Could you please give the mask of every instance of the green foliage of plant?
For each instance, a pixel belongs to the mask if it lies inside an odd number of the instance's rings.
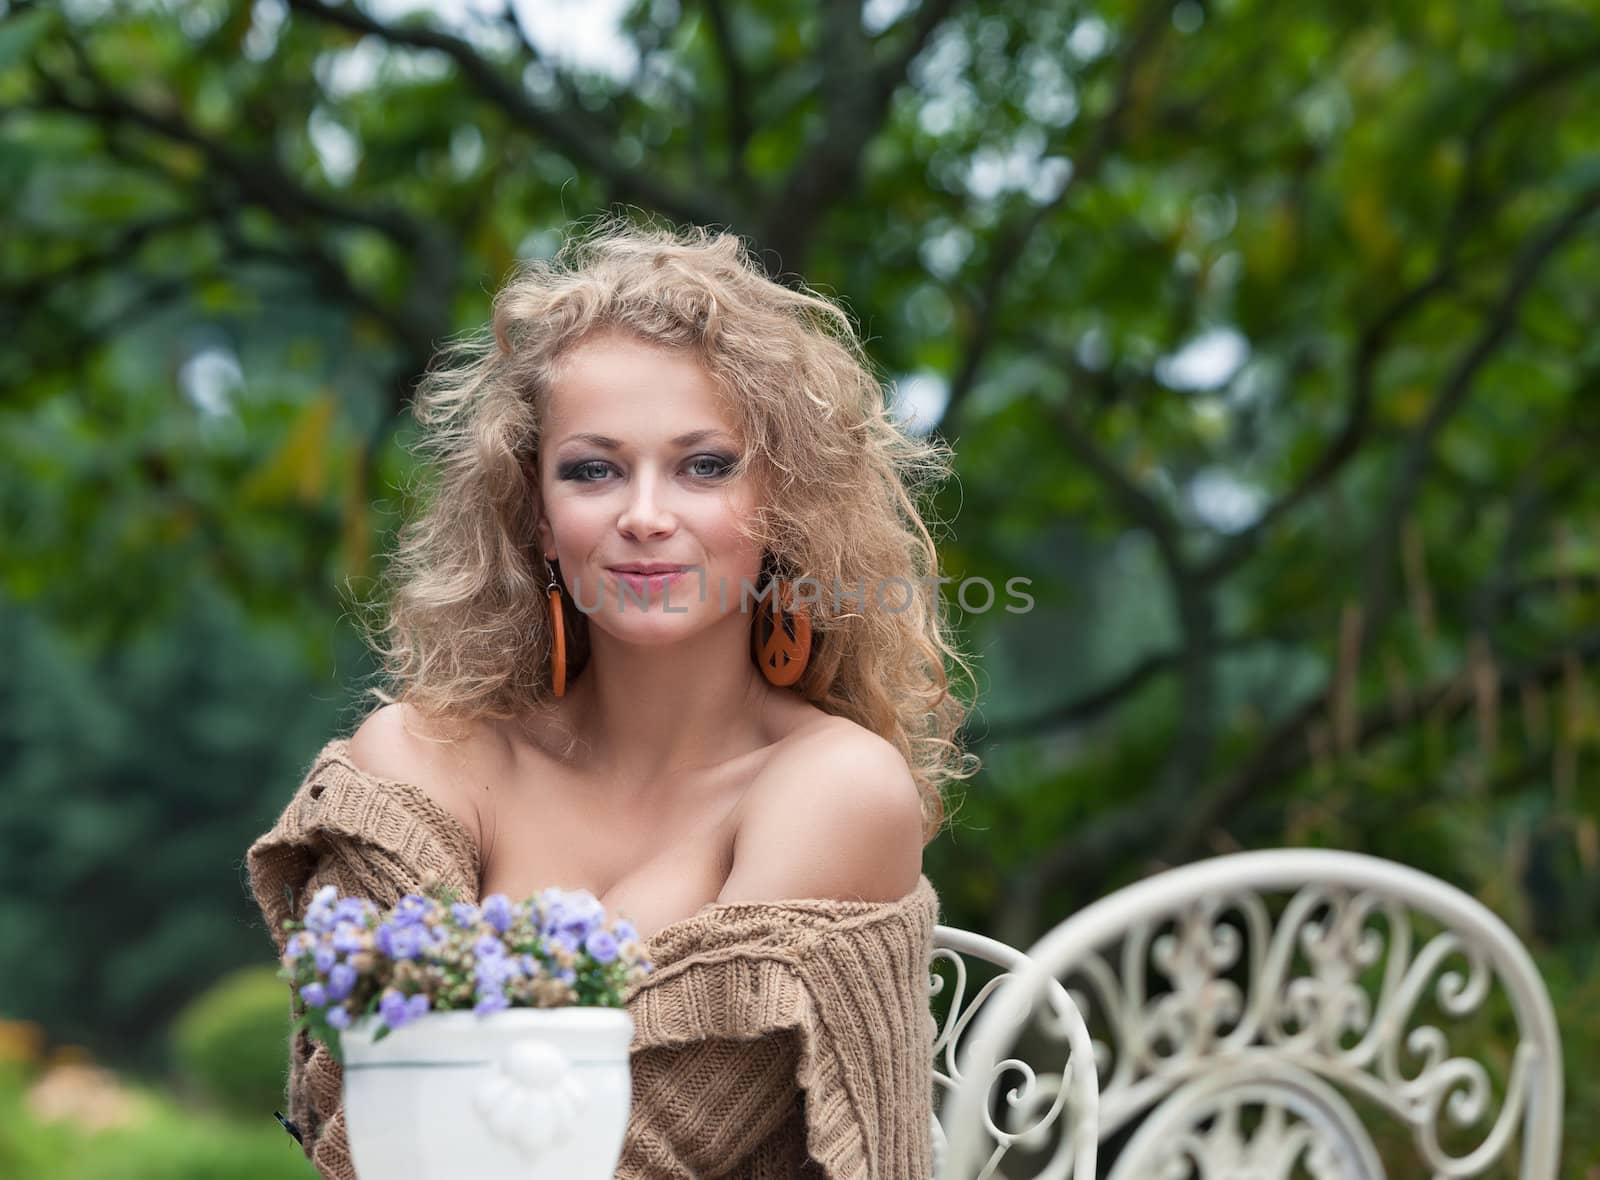
[[[157,1091],[137,1091],[141,1115],[135,1125],[91,1131],[64,1122],[40,1123],[29,1114],[22,1102],[29,1076],[13,1065],[0,1067],[0,1175],[42,1180],[212,1180],[225,1176],[233,1180],[305,1180],[315,1174],[299,1147],[270,1116],[245,1123],[189,1110]]]
[[[261,1117],[282,1106],[287,1070],[291,1021],[289,988],[272,967],[248,967],[231,972],[188,1004],[171,1026],[171,1044],[174,1061],[184,1078],[204,1097],[226,1111],[245,1117]]]

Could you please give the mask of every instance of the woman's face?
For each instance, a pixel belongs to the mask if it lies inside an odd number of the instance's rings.
[[[742,585],[757,586],[763,552],[739,533],[735,525],[755,511],[760,500],[750,478],[733,480],[726,474],[743,448],[722,408],[712,377],[689,355],[617,333],[583,342],[570,354],[550,392],[539,453],[540,537],[543,554],[557,558],[561,578],[594,627],[636,643],[671,643],[740,608]],[[674,578],[651,577],[617,568],[644,565],[690,567]]]

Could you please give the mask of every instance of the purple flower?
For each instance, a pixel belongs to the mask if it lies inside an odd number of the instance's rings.
[[[637,929],[627,919],[617,919],[612,925],[612,933],[618,942],[622,942],[637,939],[638,935]]]
[[[393,920],[398,927],[409,927],[422,924],[432,905],[427,898],[414,893],[403,896],[395,906]]]
[[[508,897],[503,893],[495,893],[483,900],[482,916],[498,933],[503,934],[508,930],[514,919],[513,907]]]
[[[316,936],[330,932],[334,924],[333,909],[338,890],[332,884],[321,887],[314,895],[305,915],[305,928]]]
[[[479,988],[503,986],[504,982],[521,974],[522,970],[520,959],[502,957],[480,958],[474,965],[474,978]]]
[[[309,951],[316,945],[316,937],[305,931],[300,931],[293,934],[287,941],[284,954],[290,958],[297,958]]]
[[[506,949],[503,943],[497,938],[491,935],[484,935],[473,945],[473,954],[480,959],[497,959],[505,956]]]
[[[325,1006],[328,1000],[325,986],[319,982],[312,982],[300,987],[300,996],[310,1006],[320,1008]]]
[[[413,959],[424,949],[424,940],[430,947],[434,941],[426,926],[418,925],[395,926],[384,922],[376,929],[375,944],[380,953],[394,960]]]
[[[572,936],[575,945],[580,943],[604,920],[604,908],[593,894],[586,890],[547,892],[540,896],[545,906],[541,930],[542,934],[566,933]]]
[[[509,1007],[509,1001],[503,992],[490,991],[488,992],[481,992],[474,1008],[476,1015],[483,1016]]]
[[[618,954],[618,943],[616,937],[608,931],[601,929],[590,934],[585,944],[588,953],[602,964],[608,964],[615,960]]]
[[[564,900],[559,897],[543,901],[540,924],[539,929],[540,933],[547,936],[560,927],[566,919],[568,911]]]
[[[329,975],[326,994],[335,1002],[340,1002],[347,998],[354,989],[358,976],[356,969],[348,963],[341,962],[334,965]]]
[[[379,1008],[380,1017],[390,1028],[397,1029],[427,1013],[430,1006],[429,996],[421,992],[408,998],[395,988],[387,988],[380,999]]]
[[[589,891],[581,889],[569,894],[569,903],[574,912],[585,921],[596,921],[602,919],[605,913],[604,908],[597,897]]]
[[[566,935],[574,948],[586,941],[590,934],[601,927],[605,917],[604,907],[588,891],[578,891],[569,895],[566,901],[556,908],[551,925],[552,933]]]
[[[577,935],[566,930],[559,930],[549,935],[547,941],[566,950],[570,953],[576,954],[579,947],[579,939]]]
[[[542,969],[540,963],[530,954],[523,954],[521,958],[522,974],[530,979],[539,977]]]
[[[469,903],[458,902],[451,905],[451,913],[457,924],[463,928],[469,928],[477,924],[480,919],[480,912],[477,907]]]
[[[395,940],[396,956],[400,958],[415,958],[426,949],[431,949],[434,942],[429,926],[421,925],[403,927],[397,933]]]
[[[351,897],[346,897],[338,901],[333,911],[333,919],[335,923],[352,923],[358,925],[364,925],[370,903],[362,899]]]
[[[362,934],[362,928],[348,923],[341,923],[334,931],[332,941],[333,949],[342,954],[351,954],[363,949],[364,944]]]
[[[562,982],[570,985],[576,981],[576,971],[572,968],[568,967],[557,970],[556,978]]]
[[[347,1029],[351,1023],[351,1017],[347,1009],[342,1006],[337,1005],[326,1009],[326,1020],[331,1027],[341,1030]]]
[[[317,946],[314,952],[314,961],[316,969],[319,973],[326,975],[331,971],[337,961],[337,953],[331,945],[324,943]]]

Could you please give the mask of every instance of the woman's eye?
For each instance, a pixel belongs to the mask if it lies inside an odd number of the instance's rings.
[[[711,470],[701,469],[695,473],[711,477],[723,475],[733,465],[731,461],[722,456],[712,455],[701,455],[690,460],[689,465],[692,470],[703,464],[712,465]]]
[[[580,482],[592,482],[605,476],[609,465],[601,461],[588,461],[570,465],[563,472],[563,478]]]

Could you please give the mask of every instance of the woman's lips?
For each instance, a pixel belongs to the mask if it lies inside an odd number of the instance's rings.
[[[609,569],[613,576],[632,590],[635,596],[649,596],[663,593],[667,586],[674,584],[683,578],[687,570],[683,569],[647,575],[623,570]]]

